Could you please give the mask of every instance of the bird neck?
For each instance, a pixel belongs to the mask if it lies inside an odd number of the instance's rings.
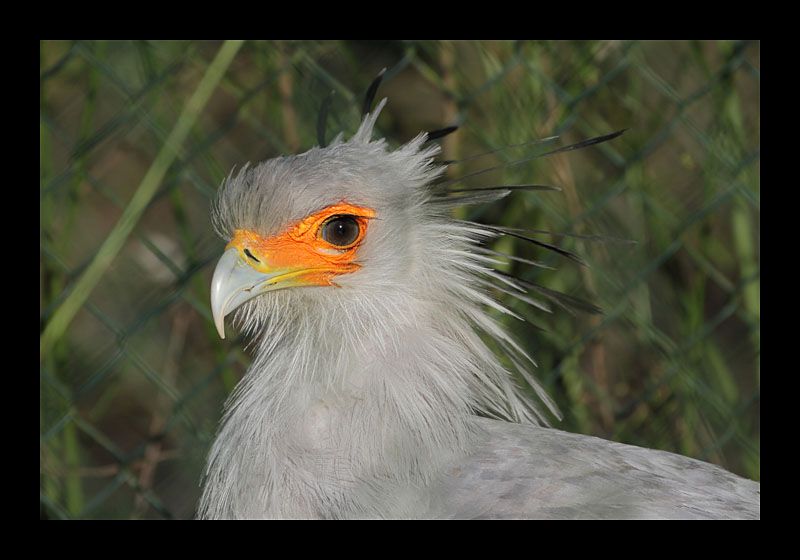
[[[209,459],[207,477],[226,479],[218,484],[206,484],[206,488],[228,487],[226,496],[206,496],[200,506],[259,517],[266,515],[309,517],[325,502],[331,509],[320,516],[346,516],[347,504],[359,503],[355,510],[368,511],[370,502],[385,509],[385,500],[377,496],[388,491],[397,497],[398,487],[419,489],[437,473],[442,463],[467,452],[475,435],[472,413],[475,405],[470,387],[464,381],[470,368],[469,354],[454,334],[452,321],[442,321],[442,306],[408,298],[408,294],[387,297],[385,293],[371,302],[365,294],[356,302],[340,297],[331,313],[330,294],[326,294],[328,313],[312,313],[314,296],[289,320],[267,326],[259,340],[252,364],[227,404],[225,417]],[[408,508],[418,508],[419,494],[408,498]],[[260,494],[254,497],[251,488],[260,488]],[[392,321],[377,320],[390,314]],[[360,314],[346,307],[360,307]]]

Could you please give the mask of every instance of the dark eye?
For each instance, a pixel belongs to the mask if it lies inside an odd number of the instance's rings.
[[[360,228],[358,223],[353,217],[347,216],[338,216],[329,220],[323,225],[322,232],[322,238],[329,243],[337,247],[345,247],[355,242],[360,234]]]

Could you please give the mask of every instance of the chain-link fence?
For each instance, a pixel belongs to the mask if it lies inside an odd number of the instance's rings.
[[[759,42],[246,42],[226,66],[217,55],[222,43],[170,42],[42,42],[40,56],[40,516],[48,518],[187,518],[193,515],[204,456],[214,434],[224,400],[246,368],[249,358],[242,338],[219,340],[211,319],[208,300],[211,270],[223,247],[209,223],[209,204],[224,175],[233,167],[317,145],[320,108],[329,97],[325,138],[356,130],[366,88],[382,68],[388,69],[376,98],[390,98],[377,129],[396,145],[422,131],[458,123],[460,130],[441,141],[448,161],[555,134],[562,144],[628,127],[624,136],[596,147],[506,167],[475,177],[473,184],[543,183],[562,187],[562,193],[518,192],[493,206],[468,210],[471,218],[521,227],[608,235],[638,243],[596,243],[566,237],[556,242],[583,255],[591,267],[551,260],[558,269],[537,271],[536,282],[594,301],[605,310],[603,315],[536,314],[520,308],[528,321],[508,324],[539,363],[538,376],[566,415],[555,427],[699,457],[754,479],[760,479],[760,46]],[[482,168],[518,160],[532,152],[524,147],[482,157]],[[507,237],[501,249],[541,260],[549,256]]]

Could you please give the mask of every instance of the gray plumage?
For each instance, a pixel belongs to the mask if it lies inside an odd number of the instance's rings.
[[[530,294],[530,287],[493,269],[499,257],[481,246],[503,232],[497,229],[450,218],[454,198],[430,187],[445,169],[432,161],[439,147],[427,145],[425,133],[392,152],[383,140],[372,141],[373,126],[385,99],[347,142],[339,135],[330,145],[295,156],[277,158],[228,176],[211,216],[217,231],[228,242],[242,229],[266,238],[280,234],[287,226],[342,201],[374,210],[356,254],[358,270],[337,276],[333,285],[285,287],[254,279],[228,299],[228,274],[254,275],[242,253],[228,248],[214,276],[211,306],[219,329],[224,316],[238,307],[237,320],[253,339],[253,362],[227,403],[224,417],[208,460],[198,518],[404,518],[759,517],[759,485],[699,461],[544,428],[544,408],[557,415],[555,406],[528,371],[534,362],[485,309],[514,314],[490,296],[492,285],[535,306],[547,309],[549,293]],[[485,342],[488,338],[535,390],[540,403],[533,403]],[[509,192],[468,193],[469,203],[495,200]]]
[[[760,484],[737,476],[717,466],[676,454],[637,447],[547,428],[482,419],[478,421],[485,434],[468,456],[445,470],[438,483],[433,485],[431,504],[442,516],[463,519],[758,519],[760,515]]]

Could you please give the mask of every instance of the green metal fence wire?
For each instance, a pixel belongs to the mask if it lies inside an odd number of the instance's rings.
[[[636,244],[553,237],[552,241],[584,256],[590,267],[563,262],[507,237],[498,248],[554,265],[529,277],[540,284],[593,301],[604,309],[603,315],[538,314],[519,307],[525,322],[502,318],[539,363],[538,376],[565,414],[558,428],[681,453],[716,463],[744,476],[760,480],[760,42],[754,41],[676,42],[345,41],[257,42],[169,42],[43,41],[40,54],[40,518],[191,518],[197,500],[204,455],[212,440],[224,401],[250,361],[242,337],[219,340],[210,315],[207,286],[224,242],[214,237],[209,218],[209,201],[230,169],[280,154],[306,150],[317,143],[320,108],[327,98],[326,139],[357,129],[365,89],[382,68],[387,68],[377,97],[390,99],[377,127],[394,146],[424,131],[457,124],[460,130],[442,140],[444,159],[454,160],[557,134],[557,146],[627,127],[624,136],[592,148],[507,166],[535,152],[525,146],[467,160],[450,170],[452,177],[490,167],[498,169],[468,179],[469,185],[540,183],[560,186],[563,192],[519,192],[491,206],[458,210],[463,217],[526,228],[611,236]],[[167,145],[175,156],[144,203],[135,193]],[[180,143],[172,143],[195,91],[208,86],[210,94]],[[89,291],[80,292],[81,281],[110,242],[119,246]],[[124,215],[140,211],[125,237],[115,233]],[[60,321],[58,310],[77,302],[69,321]],[[226,66],[214,61],[228,48]]]

